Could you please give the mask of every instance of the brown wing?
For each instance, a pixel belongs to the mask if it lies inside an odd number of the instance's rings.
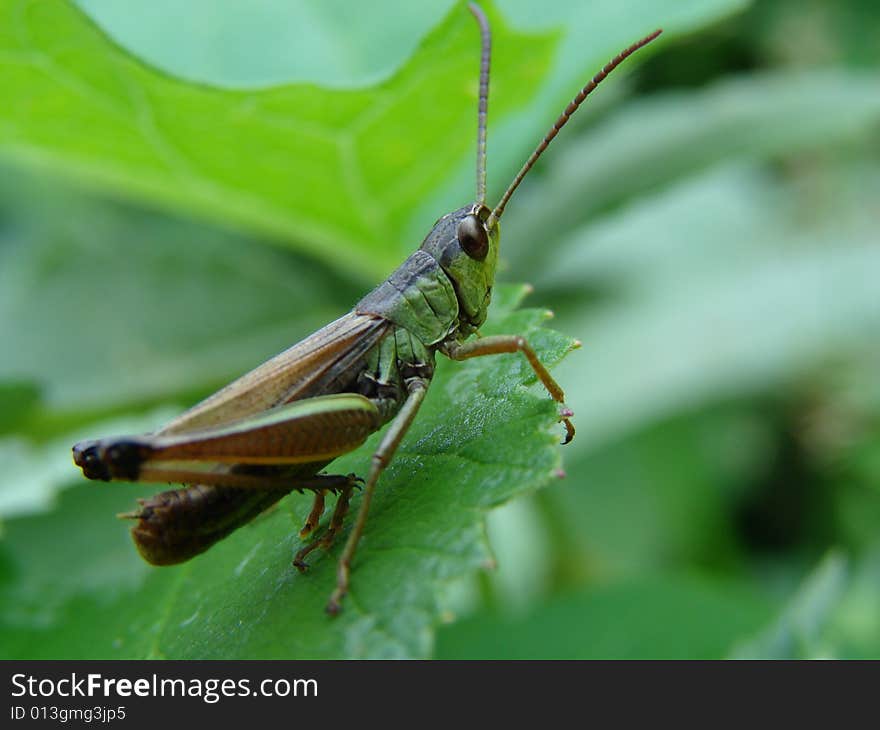
[[[220,426],[261,412],[278,405],[312,395],[317,386],[357,364],[366,354],[391,329],[388,320],[350,312],[239,378],[179,416],[156,433],[165,435]]]

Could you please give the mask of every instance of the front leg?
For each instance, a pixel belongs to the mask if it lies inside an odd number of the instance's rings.
[[[524,355],[538,378],[554,400],[563,405],[560,417],[566,428],[566,437],[563,443],[568,444],[574,437],[575,429],[569,418],[574,413],[564,405],[564,392],[538,358],[535,352],[524,337],[516,335],[497,335],[484,337],[464,343],[453,341],[447,342],[441,347],[441,351],[452,360],[461,361],[475,357],[490,355],[520,352]]]
[[[428,379],[414,378],[407,382],[407,399],[392,422],[372,457],[370,470],[363,491],[363,496],[354,526],[349,536],[338,564],[337,575],[337,584],[326,607],[327,612],[336,615],[341,607],[341,602],[348,590],[350,566],[365,525],[371,501],[379,476],[391,460],[396,450],[412,423],[425,396],[429,383]]]

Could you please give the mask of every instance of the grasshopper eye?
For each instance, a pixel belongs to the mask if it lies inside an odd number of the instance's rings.
[[[475,214],[469,214],[462,219],[458,226],[457,233],[457,238],[462,249],[472,258],[478,260],[484,260],[488,252],[488,234],[484,225]]]

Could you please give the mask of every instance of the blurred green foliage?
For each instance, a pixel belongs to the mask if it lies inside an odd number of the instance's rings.
[[[496,196],[573,91],[621,46],[661,24],[667,34],[615,75],[569,125],[511,202],[504,218],[502,279],[535,284],[530,302],[555,309],[554,328],[585,343],[554,370],[576,413],[577,439],[560,452],[567,477],[489,513],[487,529],[496,570],[473,572],[486,557],[476,505],[486,508],[548,480],[504,472],[505,452],[533,448],[536,469],[547,475],[560,455],[545,439],[530,439],[548,416],[540,391],[506,388],[527,375],[515,361],[462,370],[446,362],[431,413],[389,478],[375,557],[361,565],[373,612],[350,611],[336,627],[317,612],[330,571],[313,571],[314,591],[292,590],[285,563],[305,503],[297,500],[198,559],[197,569],[154,570],[139,562],[114,514],[143,489],[80,483],[68,451],[76,438],[145,429],[342,312],[417,244],[437,215],[471,197],[477,32],[462,5],[438,1],[417,11],[389,0],[358,20],[321,3],[260,3],[249,25],[221,2],[114,15],[112,2],[84,0],[72,6],[8,0],[0,6],[0,81],[11,103],[0,114],[0,451],[6,468],[0,480],[0,630],[5,656],[120,656],[755,657],[880,657],[880,376],[880,11],[869,1],[557,2],[539,18],[526,1],[496,1],[489,145],[490,197]],[[465,503],[452,505],[438,465],[444,453],[483,448],[492,468],[470,474]],[[520,408],[537,410],[522,433],[503,428]],[[166,25],[193,29],[188,43],[161,43]],[[426,534],[421,560],[391,547]],[[510,410],[493,439],[489,415],[510,399]],[[528,331],[541,317],[525,313],[507,322]],[[558,358],[565,345],[548,332],[541,344]],[[115,41],[85,21],[81,8]],[[261,89],[283,80],[307,84]],[[425,481],[406,484],[414,468]]]

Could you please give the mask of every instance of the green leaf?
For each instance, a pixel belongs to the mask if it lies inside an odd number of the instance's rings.
[[[360,87],[381,82],[393,74],[416,49],[425,36],[455,6],[455,0],[421,0],[417,12],[402,12],[400,0],[375,0],[362,4],[341,0],[250,0],[245,4],[232,0],[189,0],[185,4],[170,0],[156,0],[133,9],[115,0],[74,0],[120,46],[167,74],[199,83],[228,88],[258,87],[299,82],[339,88]]]
[[[342,91],[301,84],[261,90],[234,91],[187,84],[142,65],[108,40],[82,13],[70,4],[14,0],[0,5],[0,82],[7,102],[0,112],[0,152],[71,172],[83,179],[190,213],[200,213],[286,238],[313,254],[356,272],[382,276],[400,259],[400,244],[413,245],[399,234],[413,209],[472,148],[479,36],[473,20],[461,5],[427,36],[410,62],[390,79],[372,88]],[[548,39],[512,32],[493,14],[496,42],[493,111],[499,118],[531,97],[546,71],[554,43]]]
[[[335,91],[308,84],[237,90],[190,85],[147,67],[109,40],[84,14],[70,4],[12,0],[0,7],[0,80],[7,102],[0,113],[0,153],[66,172],[115,192],[267,233],[359,275],[384,276],[441,211],[469,201],[473,187],[474,116],[478,51],[476,26],[461,2],[426,36],[408,63],[376,86]],[[512,31],[487,2],[493,28],[491,157],[501,177],[490,179],[490,189],[498,192],[564,103],[609,57],[654,25],[666,23],[667,39],[743,7],[742,0],[679,3],[673,11],[662,0],[635,0],[624,5],[606,0],[590,5],[588,14],[581,3],[559,4],[541,25],[569,23],[559,31],[561,51],[552,37]],[[364,30],[345,13],[329,21],[329,36],[343,38],[347,49],[364,44]],[[392,38],[409,39],[418,33],[407,12],[389,12],[380,19]],[[198,6],[181,22],[196,35],[221,8]],[[278,9],[280,24],[297,29],[292,10]],[[517,3],[509,7],[527,29],[535,26]],[[370,50],[365,56],[383,56],[382,69],[393,68],[386,53]],[[256,46],[266,39],[249,34],[242,43]],[[296,7],[303,13],[316,12],[307,2]],[[186,64],[165,61],[166,69]],[[283,78],[303,78],[292,71]],[[289,65],[302,69],[294,56]],[[368,42],[381,45],[373,33]]]
[[[722,658],[735,642],[757,630],[771,616],[771,605],[740,585],[695,577],[658,576],[618,583],[548,599],[522,615],[508,616],[487,612],[442,629],[438,635],[437,657],[444,659],[699,659]]]
[[[432,629],[439,619],[438,591],[444,583],[487,564],[489,557],[483,526],[484,511],[517,495],[534,490],[551,480],[559,467],[557,407],[534,383],[530,369],[515,356],[442,364],[422,411],[381,482],[354,568],[352,588],[341,617],[330,619],[322,611],[334,583],[339,544],[328,555],[317,555],[308,574],[299,576],[289,562],[299,542],[295,536],[310,507],[309,496],[292,495],[278,508],[182,567],[153,569],[140,562],[114,512],[130,507],[133,494],[147,494],[145,486],[87,484],[62,493],[57,509],[47,515],[9,520],[0,554],[2,623],[0,644],[6,657],[275,657],[424,657],[432,650]],[[526,289],[500,289],[486,332],[518,332],[528,335],[543,360],[553,365],[571,348],[570,340],[540,327],[547,314],[537,310],[511,311]],[[379,434],[357,452],[334,462],[334,471],[364,473]],[[64,535],[66,550],[57,550],[57,535]]]

